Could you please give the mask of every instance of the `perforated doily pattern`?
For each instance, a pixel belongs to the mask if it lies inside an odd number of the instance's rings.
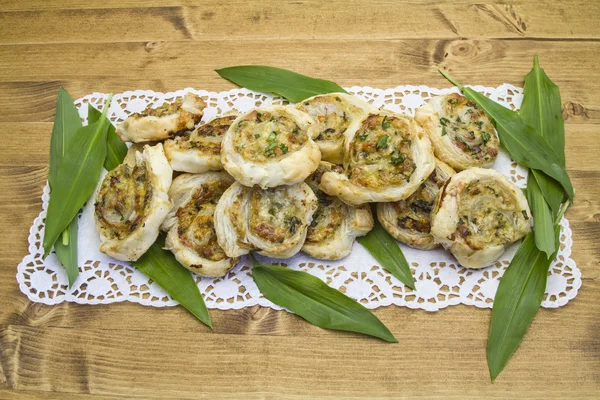
[[[436,311],[451,305],[464,304],[485,308],[491,308],[499,280],[519,244],[511,245],[496,264],[482,270],[471,270],[460,267],[454,258],[443,250],[421,251],[401,245],[416,280],[416,290],[409,289],[382,268],[360,244],[356,243],[351,254],[343,260],[332,262],[319,261],[300,253],[284,262],[289,268],[309,272],[371,309],[392,304],[431,311]],[[44,261],[42,243],[45,216],[49,198],[49,190],[47,184],[42,194],[43,208],[30,230],[29,241],[29,253],[18,266],[17,278],[21,290],[32,301],[48,304],[56,304],[65,301],[89,304],[104,304],[122,301],[130,301],[157,307],[177,305],[159,286],[129,264],[108,257],[98,251],[99,241],[94,224],[92,202],[88,202],[80,214],[79,243],[80,276],[69,291],[67,284],[67,276],[53,251]],[[207,105],[203,121],[232,110],[243,112],[258,106],[287,103],[284,99],[243,89],[236,89],[219,93],[188,89],[170,93],[136,90],[115,95],[108,114],[113,123],[118,123],[134,112],[139,112],[149,105],[155,106],[193,92],[202,97]],[[278,309],[278,307],[262,297],[252,279],[249,260],[244,260],[225,277],[218,279],[195,277],[208,307],[222,309],[237,309],[257,304]],[[564,218],[561,223],[560,251],[550,270],[543,307],[552,308],[560,307],[575,297],[581,285],[581,273],[571,257],[572,237],[568,221]],[[436,89],[423,86],[400,86],[385,90],[366,87],[353,87],[346,90],[375,105],[410,115],[431,96],[458,91],[455,89]],[[505,106],[518,110],[522,97],[522,89],[505,84],[495,88],[473,87]],[[501,152],[493,167],[503,173],[519,186],[524,188],[527,172],[509,158],[506,153]],[[93,93],[75,101],[82,119],[86,121],[88,102],[101,110],[107,94]],[[265,262],[281,263],[281,260],[271,260],[261,257]]]

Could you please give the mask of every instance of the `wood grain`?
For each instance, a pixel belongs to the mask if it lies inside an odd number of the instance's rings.
[[[544,0],[539,2],[512,0],[498,4],[488,0],[422,1],[275,1],[109,0],[101,2],[20,0],[0,0],[0,129],[2,152],[0,159],[0,229],[4,233],[0,248],[0,399],[245,398],[249,399],[354,398],[473,398],[600,398],[600,198],[600,24],[600,2]],[[57,90],[62,85],[76,98],[92,92],[115,92],[143,88],[167,91],[190,87],[219,91],[234,87],[212,71],[218,67],[252,63],[274,65],[333,80],[344,86],[363,85],[386,88],[402,84],[449,85],[436,71],[442,65],[464,83],[495,86],[504,82],[520,85],[537,52],[545,70],[561,89],[567,137],[567,166],[578,194],[568,213],[574,238],[573,256],[583,274],[583,285],[577,298],[564,308],[540,311],[518,351],[494,385],[489,383],[485,353],[490,311],[457,305],[435,313],[396,307],[378,308],[375,313],[401,341],[391,346],[370,338],[319,329],[290,314],[257,307],[228,312],[212,311],[214,331],[210,331],[180,307],[157,309],[126,303],[98,306],[63,304],[52,307],[29,302],[15,281],[16,266],[27,252],[28,228],[41,209],[40,197],[47,173],[48,147]]]

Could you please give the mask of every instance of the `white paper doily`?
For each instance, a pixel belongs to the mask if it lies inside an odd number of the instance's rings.
[[[371,309],[392,304],[431,311],[436,311],[451,305],[466,304],[484,308],[491,308],[500,278],[519,244],[512,245],[495,265],[482,270],[471,270],[460,267],[452,256],[443,250],[421,251],[402,246],[405,255],[411,266],[416,282],[416,291],[409,289],[382,268],[360,244],[355,243],[352,253],[343,260],[332,262],[319,261],[301,253],[284,262],[289,268],[308,271]],[[49,198],[49,190],[47,184],[42,195],[43,208],[30,230],[29,241],[29,253],[18,266],[17,278],[21,290],[32,301],[47,304],[56,304],[65,301],[88,304],[105,304],[123,301],[130,301],[154,307],[172,306],[178,304],[155,283],[127,263],[114,260],[98,251],[99,239],[95,229],[93,217],[93,202],[88,202],[80,214],[79,241],[79,255],[80,275],[72,288],[68,290],[66,274],[53,252],[43,260],[42,240],[44,232],[44,220]],[[200,95],[206,102],[204,121],[233,109],[243,112],[258,106],[287,103],[284,99],[243,89],[236,89],[220,93],[189,89],[170,93],[136,90],[115,95],[108,114],[113,123],[121,122],[131,113],[141,111],[149,105],[156,106],[190,92]],[[245,259],[225,277],[217,279],[195,277],[208,308],[237,309],[258,304],[277,309],[281,309],[261,296],[252,279],[249,260]],[[581,284],[581,273],[571,257],[572,236],[568,221],[564,218],[561,224],[560,249],[557,259],[551,267],[543,307],[554,308],[564,305],[576,296]],[[385,90],[366,87],[353,87],[346,90],[375,105],[410,115],[431,96],[444,93],[457,92],[457,88],[447,89],[436,89],[423,86],[399,86]],[[506,84],[495,88],[473,87],[506,106],[517,110],[522,100],[522,89]],[[494,167],[522,188],[526,183],[526,171],[501,152]],[[93,93],[75,101],[84,122],[87,117],[87,102],[101,110],[107,94]]]

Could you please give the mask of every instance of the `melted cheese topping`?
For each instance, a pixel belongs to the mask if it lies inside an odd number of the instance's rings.
[[[250,231],[255,235],[267,241],[275,243],[283,243],[284,240],[295,235],[297,231],[302,230],[306,225],[305,217],[306,211],[293,197],[288,194],[288,188],[284,186],[265,190],[254,189],[251,196],[249,214],[249,223]]]
[[[417,167],[412,157],[411,146],[411,138],[408,125],[405,120],[392,115],[371,114],[363,122],[361,126],[356,132],[350,144],[350,164],[352,168],[349,173],[349,177],[354,184],[374,189],[401,184],[407,182]]]
[[[317,123],[318,135],[314,141],[329,141],[342,142],[344,138],[344,134],[354,119],[354,115],[360,115],[364,113],[364,110],[352,104],[341,95],[338,94],[326,95],[317,96],[299,103],[296,108],[309,114]]]
[[[522,209],[516,201],[513,193],[505,187],[497,185],[492,179],[482,179],[468,184],[461,193],[458,208],[459,219],[454,235],[459,236],[474,250],[480,250],[489,245],[506,245],[512,243],[522,237],[524,232],[528,231],[531,223],[530,218],[526,210]]]
[[[481,164],[486,164],[490,161],[496,158],[499,148],[499,142],[495,128],[486,114],[474,103],[459,94],[453,94],[446,96],[443,105],[443,109],[440,120],[441,130],[441,135],[447,135],[454,145],[464,153],[471,157]]]
[[[192,249],[201,257],[213,261],[218,261],[226,258],[226,254],[218,244],[216,234],[214,228],[213,216],[218,200],[224,191],[230,186],[230,182],[221,180],[205,183],[194,191],[189,201],[177,210],[176,215],[178,221],[177,234],[181,243],[187,247]]]
[[[298,151],[308,140],[307,131],[300,128],[298,124],[291,118],[285,115],[280,115],[269,112],[260,112],[255,110],[245,115],[236,125],[233,138],[233,144],[235,149],[245,160],[255,162],[262,163],[274,160],[279,160],[288,153]]]
[[[223,135],[226,133],[229,127],[236,118],[235,115],[213,118],[212,120],[200,126],[189,134],[176,138],[175,140],[180,150],[195,149],[203,154],[214,155],[219,155],[221,150],[221,143]]]
[[[120,240],[128,236],[142,224],[150,208],[152,196],[152,188],[149,173],[145,163],[133,165],[122,164],[110,171],[102,182],[95,205],[95,211],[98,225],[105,237]]]

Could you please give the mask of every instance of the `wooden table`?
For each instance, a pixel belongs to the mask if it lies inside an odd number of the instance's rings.
[[[600,394],[600,285],[599,281],[600,189],[600,3],[596,1],[544,1],[508,0],[498,6],[487,0],[415,1],[292,1],[288,2],[208,1],[196,4],[189,0],[108,0],[94,6],[90,1],[0,0],[0,126],[2,153],[0,161],[0,393],[0,398],[249,398],[397,398],[401,397],[488,398],[598,398]],[[568,213],[574,237],[573,256],[584,276],[578,297],[560,310],[540,310],[519,350],[495,383],[490,385],[485,357],[490,311],[460,305],[434,313],[391,307],[376,309],[376,314],[401,341],[395,346],[364,337],[321,330],[290,314],[257,307],[228,312],[212,311],[215,330],[210,331],[181,308],[157,309],[131,304],[88,306],[63,303],[52,307],[31,303],[19,290],[15,278],[16,266],[27,252],[28,227],[41,208],[40,196],[48,171],[48,148],[57,90],[62,85],[76,98],[92,92],[116,92],[141,88],[166,91],[189,87],[218,91],[233,87],[212,71],[216,68],[242,64],[264,64],[288,68],[312,76],[328,78],[344,86],[365,85],[382,88],[411,83],[445,88],[449,84],[436,71],[441,64],[463,82],[493,86],[506,82],[519,85],[531,66],[534,53],[538,53],[543,67],[561,89],[566,122],[568,170],[577,191],[577,200]]]

